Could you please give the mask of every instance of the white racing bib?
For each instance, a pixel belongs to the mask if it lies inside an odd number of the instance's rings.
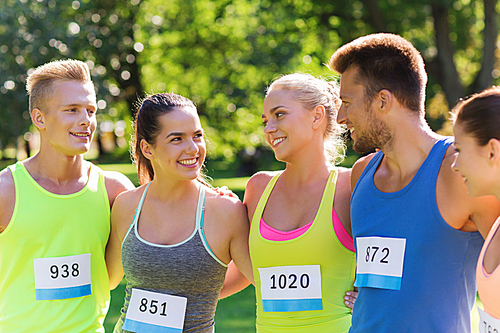
[[[478,310],[480,318],[479,325],[479,329],[480,333],[500,333],[500,319],[497,319],[493,317],[478,307]]]
[[[147,291],[133,288],[131,297],[122,329],[125,330],[135,332],[168,333],[173,332],[182,332],[184,324],[187,302],[187,298],[183,297]]]
[[[320,265],[301,265],[299,266],[285,266],[262,268],[258,268],[261,281],[261,291],[263,312],[281,312],[298,311],[323,310],[322,302],[321,277]]]
[[[79,255],[62,257],[44,258],[38,258],[34,259],[34,270],[35,284],[36,300],[54,300],[81,297],[91,295],[91,253]]]
[[[376,237],[356,237],[357,251],[357,273],[354,287],[368,287],[386,289],[400,290],[402,277],[406,243],[406,239],[400,238]]]

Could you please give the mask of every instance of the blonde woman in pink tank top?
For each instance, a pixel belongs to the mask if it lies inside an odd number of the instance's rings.
[[[454,126],[455,145],[458,153],[452,168],[461,173],[467,186],[469,195],[473,198],[486,195],[493,195],[500,200],[500,87],[492,87],[459,102],[452,111],[452,119]],[[480,332],[500,332],[500,268],[500,235],[498,231],[500,224],[500,217],[494,224],[487,237],[480,254],[477,265],[476,276],[479,295],[485,310],[479,309],[480,317]]]
[[[252,262],[254,269],[254,276],[259,269],[265,270],[270,268],[307,265],[295,262],[283,254],[294,252],[282,249],[283,244],[292,243],[307,237],[314,228],[317,215],[330,174],[335,170],[338,175],[333,202],[333,208],[327,220],[332,236],[344,251],[354,252],[354,245],[351,233],[350,216],[350,169],[335,166],[343,156],[345,147],[342,138],[342,129],[335,120],[341,103],[337,82],[331,82],[303,73],[295,73],[278,77],[268,87],[263,105],[262,117],[266,142],[274,152],[276,159],[286,163],[286,167],[275,182],[267,197],[264,193],[277,172],[261,171],[252,176],[246,186],[244,202],[248,211],[248,217],[255,230],[254,237],[250,237],[250,247],[255,250]],[[320,311],[280,309],[264,310],[263,297],[257,297],[257,332],[281,332],[290,330],[300,332],[315,320],[325,315],[327,307]],[[226,282],[221,294],[225,296],[246,286],[244,278],[237,279],[238,271],[229,264]],[[350,311],[345,306],[352,309],[357,295],[352,286],[345,289],[344,294],[332,296],[328,303],[339,302],[338,312]],[[265,252],[261,247],[261,241],[274,247],[267,252],[275,254],[273,263],[263,262],[260,254]],[[326,277],[332,272],[348,280],[350,271],[325,268],[326,264],[321,268]],[[266,200],[262,214],[256,213],[259,203],[265,196]],[[256,284],[256,292],[260,294],[267,287]],[[332,285],[325,283],[323,287],[327,290],[335,290]],[[316,263],[318,259],[311,255],[310,261]],[[308,320],[303,320],[303,313],[308,313]],[[333,332],[345,331],[339,328]],[[330,322],[334,316],[328,316]]]

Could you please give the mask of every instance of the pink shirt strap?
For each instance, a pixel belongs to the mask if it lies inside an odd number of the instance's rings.
[[[312,225],[313,221],[299,228],[289,231],[282,231],[274,228],[267,224],[261,216],[260,225],[260,232],[263,238],[268,240],[275,241],[286,241],[294,239],[300,236],[306,232],[310,227]],[[333,209],[332,217],[334,230],[337,237],[343,246],[350,251],[354,252],[354,245],[352,237],[348,234],[336,213]]]

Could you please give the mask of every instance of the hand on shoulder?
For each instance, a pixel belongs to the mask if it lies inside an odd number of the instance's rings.
[[[237,196],[229,195],[222,195],[219,190],[206,187],[206,200],[212,200],[217,206],[217,212],[221,212],[221,215],[226,215],[230,216],[236,214],[241,214],[242,210],[245,210],[245,206],[243,204]],[[246,216],[246,210],[245,213]]]

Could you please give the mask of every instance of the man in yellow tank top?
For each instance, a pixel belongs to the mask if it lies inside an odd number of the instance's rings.
[[[28,77],[27,88],[31,118],[40,133],[40,151],[34,156],[0,171],[0,333],[33,332],[104,332],[103,323],[109,303],[109,282],[104,253],[110,230],[109,218],[111,205],[118,194],[134,186],[124,175],[114,172],[105,172],[83,159],[83,154],[89,150],[96,127],[96,96],[87,65],[81,61],[67,60],[48,63],[38,68]]]

